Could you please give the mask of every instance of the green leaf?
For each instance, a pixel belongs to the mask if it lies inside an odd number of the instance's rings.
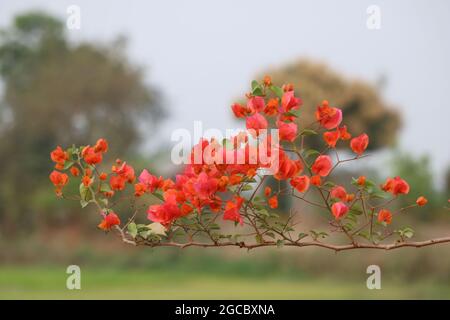
[[[63,171],[64,170],[66,170],[70,168],[74,163],[74,161],[66,161],[64,165]]]
[[[259,81],[253,80],[251,83],[251,85],[252,91],[259,87],[260,86],[258,82]]]
[[[307,136],[312,135],[316,135],[319,134],[315,131],[311,129],[304,129],[301,133],[300,135]]]
[[[281,99],[283,96],[284,92],[282,88],[275,86],[271,85],[273,86],[270,86],[270,90],[279,98]]]
[[[82,183],[81,183],[79,188],[81,200],[88,202],[93,199],[93,196],[91,190]]]
[[[304,233],[299,233],[298,238],[298,240],[300,240],[308,236],[308,234]]]
[[[107,183],[101,183],[100,188],[100,192],[108,192],[112,191],[110,185]]]
[[[284,240],[278,239],[280,240],[277,240],[276,244],[278,248],[282,248],[284,245]]]
[[[131,224],[128,224],[127,230],[128,228],[128,232],[134,239],[137,235],[138,231],[136,224],[133,222],[129,223]]]
[[[248,185],[243,186],[242,191],[248,191],[253,190],[253,187],[251,185],[247,184]]]
[[[259,244],[263,243],[263,238],[260,234],[256,234],[255,237],[256,243]]]
[[[305,159],[306,159],[314,155],[320,155],[320,152],[314,149],[310,149],[306,151],[305,152],[305,157],[304,155]]]

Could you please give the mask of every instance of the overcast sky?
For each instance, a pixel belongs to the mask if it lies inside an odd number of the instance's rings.
[[[146,67],[148,80],[162,88],[172,115],[158,136],[169,139],[171,131],[176,128],[193,129],[193,120],[202,120],[206,128],[233,128],[237,126],[231,115],[229,106],[233,99],[246,90],[253,75],[270,66],[277,66],[304,56],[320,59],[347,75],[375,81],[383,74],[389,79],[383,94],[387,100],[401,108],[405,125],[400,137],[400,146],[417,154],[432,154],[434,171],[438,173],[449,165],[450,76],[450,0],[332,1],[229,0],[225,1],[198,0],[128,1],[32,0],[10,1],[1,0],[0,5],[0,27],[7,26],[18,12],[35,8],[43,9],[65,19],[67,6],[74,4],[81,8],[81,29],[69,31],[71,38],[81,40],[107,41],[122,33],[130,38],[129,53],[133,60]],[[378,5],[381,10],[381,30],[369,30],[366,25],[368,5]]]

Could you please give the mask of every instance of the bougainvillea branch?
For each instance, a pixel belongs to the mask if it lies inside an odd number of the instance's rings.
[[[59,146],[50,153],[56,169],[49,175],[58,197],[79,201],[82,208],[92,204],[101,218],[98,227],[106,232],[115,231],[126,244],[156,247],[236,247],[250,249],[265,247],[319,247],[337,251],[360,249],[390,250],[407,247],[422,247],[450,242],[450,236],[422,241],[412,241],[414,230],[409,227],[391,227],[398,216],[413,208],[427,204],[427,199],[421,195],[414,204],[395,210],[391,208],[398,198],[410,192],[410,185],[400,177],[389,178],[380,186],[363,176],[351,180],[351,191],[331,180],[335,169],[341,164],[364,159],[369,142],[368,134],[360,133],[354,137],[342,123],[343,115],[341,110],[324,101],[317,107],[315,122],[300,129],[302,100],[294,94],[293,85],[274,86],[268,76],[261,82],[253,81],[246,104],[233,103],[232,110],[236,117],[245,119],[246,130],[223,139],[201,139],[188,153],[185,166],[174,179],[155,176],[145,169],[136,177],[134,167],[118,158],[109,170],[104,170],[103,158],[109,147],[106,139],[99,139],[95,145],[75,146],[65,149]],[[313,208],[327,224],[327,230],[307,230],[301,220],[302,214],[293,210],[285,214],[279,214],[278,205],[280,197],[292,197]],[[307,148],[307,139],[318,136],[323,140],[325,148],[321,151]],[[77,194],[66,194],[68,180],[80,180]],[[350,151],[354,155],[342,157],[337,148]],[[128,204],[119,215],[115,209],[118,204]],[[271,180],[277,181],[277,187],[271,187],[266,183]],[[127,223],[121,223],[127,213]]]

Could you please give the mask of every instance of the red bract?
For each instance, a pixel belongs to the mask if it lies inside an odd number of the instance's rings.
[[[100,163],[102,160],[102,153],[100,152],[96,152],[94,147],[93,147],[88,146],[83,149],[81,154],[85,162],[92,165]]]
[[[385,209],[381,209],[378,214],[378,218],[377,218],[380,223],[383,222],[387,224],[390,224],[392,221],[392,215],[390,211]]]
[[[352,151],[359,155],[363,154],[364,152],[367,148],[369,143],[369,139],[368,135],[364,133],[364,134],[352,139],[350,144]]]
[[[257,136],[258,135],[260,131],[268,128],[268,123],[266,119],[261,114],[257,113],[254,114],[254,115],[247,117],[246,122],[246,128],[249,129],[254,130]]]
[[[315,174],[323,177],[328,176],[332,168],[332,161],[330,157],[326,155],[322,155],[318,157],[317,158],[311,168],[313,173]]]
[[[338,202],[334,204],[333,204],[331,209],[332,211],[332,213],[336,219],[337,220],[341,219],[349,210],[349,208],[342,202]]]
[[[110,212],[107,214],[102,214],[104,218],[103,219],[98,226],[101,229],[105,231],[109,231],[110,229],[116,225],[120,225],[121,222],[119,217],[114,212]]]
[[[277,121],[277,125],[279,130],[279,138],[280,140],[284,140],[292,142],[294,141],[297,135],[297,125],[294,123],[286,123],[282,121]]]
[[[400,194],[408,194],[410,190],[410,187],[408,183],[404,180],[397,176],[398,177],[392,178],[388,178],[385,183],[386,184],[382,185],[382,190],[386,192],[389,192],[396,196]]]
[[[283,94],[281,102],[281,108],[280,112],[282,113],[289,112],[292,110],[300,109],[299,108],[301,104],[301,99],[295,97],[294,95],[294,91],[288,91]]]
[[[329,147],[334,148],[336,147],[336,144],[340,137],[340,132],[336,130],[337,131],[330,131],[324,132],[323,136],[324,140],[327,144]]]
[[[69,156],[67,152],[63,150],[60,146],[57,146],[56,149],[51,152],[50,157],[51,155],[51,160],[57,164],[62,165],[64,165],[65,161],[69,159]]]
[[[291,179],[290,182],[291,186],[293,186],[298,192],[302,193],[306,192],[309,188],[310,184],[310,180],[308,176],[304,175],[305,176],[297,176]]]
[[[347,193],[344,187],[340,186],[335,186],[331,191],[331,197],[334,198],[339,199],[342,201],[347,201]]]
[[[59,196],[61,193],[61,191],[64,186],[68,183],[69,179],[67,174],[53,170],[49,177],[52,183],[53,183],[55,187],[55,191]]]
[[[228,220],[240,223],[242,225],[243,225],[243,221],[242,217],[239,212],[240,209],[244,201],[244,199],[240,197],[236,197],[233,201],[227,201],[225,207],[223,218],[224,220]]]
[[[155,177],[157,176],[151,175],[145,168],[141,173],[138,178],[139,182],[145,185],[149,192],[153,193],[155,190],[161,188],[163,184],[163,178],[160,176],[159,178]]]
[[[148,215],[148,219],[155,222],[158,222],[164,225],[168,225],[172,223],[176,219],[182,216],[182,212],[178,206],[176,200],[176,196],[172,194],[166,195],[165,193],[164,203],[160,205],[151,205],[147,211]]]
[[[247,108],[250,112],[252,114],[258,113],[264,110],[265,106],[264,98],[263,98],[259,96],[254,96],[250,98],[247,103]]]
[[[342,111],[339,109],[334,107],[330,107],[328,103],[325,99],[322,103],[322,105],[318,106],[316,113],[316,118],[323,127],[329,130],[336,128],[337,128],[342,121]]]

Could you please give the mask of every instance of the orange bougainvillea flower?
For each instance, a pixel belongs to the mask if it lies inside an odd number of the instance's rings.
[[[419,206],[425,206],[428,202],[428,201],[425,197],[421,196],[416,200],[416,204]]]
[[[126,180],[125,178],[119,175],[114,175],[110,177],[110,186],[112,190],[124,190],[125,186]]]
[[[360,186],[364,186],[366,182],[366,177],[364,176],[360,176],[357,180],[357,184]]]
[[[364,152],[367,148],[369,143],[369,139],[368,135],[364,133],[359,136],[352,139],[350,143],[351,148],[353,152],[359,155],[363,154]]]
[[[408,194],[410,190],[410,187],[408,183],[404,180],[397,176],[398,177],[392,178],[388,178],[385,183],[385,184],[381,186],[382,190],[386,192],[389,192],[396,196],[399,194]]]
[[[103,153],[107,152],[108,148],[108,144],[106,140],[102,138],[100,139],[98,139],[95,146],[94,145],[94,150],[95,152],[99,152]]]
[[[322,183],[321,178],[319,175],[315,175],[310,178],[310,183],[315,186],[321,186]]]
[[[328,132],[324,132],[323,137],[324,141],[326,142],[329,147],[334,148],[336,147],[336,144],[340,137],[340,132],[338,131],[326,131]]]
[[[101,229],[105,231],[108,231],[113,227],[117,225],[120,225],[121,222],[119,217],[118,217],[116,213],[112,212],[111,212],[106,215],[107,214],[103,214],[103,219],[98,226]]]
[[[80,172],[80,171],[77,167],[73,166],[70,169],[71,174],[75,177],[79,176]]]
[[[312,172],[315,174],[323,177],[328,176],[332,168],[332,162],[331,158],[327,155],[322,155],[318,157],[317,158],[311,168]]]
[[[99,179],[103,181],[107,180],[108,175],[106,174],[108,173],[102,172],[101,174],[100,172]]]
[[[237,118],[243,118],[249,114],[249,110],[244,106],[238,103],[236,103],[231,106],[231,107],[234,114]]]
[[[295,188],[298,192],[302,193],[306,192],[309,188],[310,184],[310,180],[308,176],[304,175],[302,176],[297,176],[291,179],[290,182],[291,186]]]
[[[378,216],[378,222],[383,223],[390,224],[392,221],[392,215],[390,211],[385,209],[383,209],[379,211]]]
[[[96,152],[94,148],[95,147],[86,146],[82,151],[82,156],[85,162],[91,165],[100,163],[102,160],[102,153],[100,152]]]
[[[332,198],[340,199],[342,201],[347,201],[347,193],[344,187],[340,186],[336,186],[331,190],[331,194],[330,192]]]
[[[229,177],[229,184],[232,185],[236,185],[240,183],[241,183],[242,179],[242,177],[236,174],[234,174]]]
[[[270,76],[266,75],[265,75],[263,79],[263,82],[264,86],[268,87],[272,85],[272,80]]]
[[[269,100],[264,110],[264,113],[269,116],[273,116],[278,114],[279,104],[279,99],[277,98],[273,98]]]
[[[316,116],[316,118],[323,127],[329,130],[337,128],[342,121],[342,110],[338,109],[339,108],[330,107],[328,101],[324,100],[321,105],[317,107]]]
[[[349,140],[353,137],[352,136],[347,130],[347,126],[345,125],[343,126],[338,128],[338,130],[340,134],[340,139],[346,141],[344,140]]]
[[[133,194],[137,197],[141,197],[140,196],[144,195],[147,190],[146,185],[142,183],[138,183],[134,185],[135,193]]]
[[[82,182],[85,187],[89,187],[92,183],[92,178],[86,175],[84,177],[83,175]]]
[[[69,159],[69,154],[65,151],[59,146],[57,146],[55,150],[54,150],[50,153],[51,159],[54,162],[61,165],[64,165],[65,161]]]
[[[227,201],[226,203],[224,212],[223,217],[224,220],[229,220],[233,221],[238,222],[242,225],[243,225],[243,219],[239,212],[240,209],[244,200],[243,198],[239,197],[235,197],[234,201]]]
[[[337,220],[343,217],[349,210],[349,208],[342,202],[338,202],[333,204],[331,209],[332,211],[332,213],[336,220]]]
[[[254,114],[263,111],[265,107],[265,102],[263,97],[257,96],[252,96],[248,99],[247,104],[247,109],[251,112],[249,113]]]
[[[268,203],[270,207],[270,208],[274,209],[278,207],[278,199],[276,195],[272,196],[272,197],[268,199]]]
[[[59,188],[59,189],[63,187],[68,183],[69,179],[68,175],[64,173],[63,173],[53,170],[49,177],[51,181],[54,185],[55,187]]]
[[[286,156],[283,156],[281,160],[280,158],[278,171],[274,176],[274,178],[278,180],[284,180],[289,179],[293,177],[302,172],[303,168],[303,164],[298,160],[293,160]]]
[[[277,121],[277,126],[279,130],[279,138],[280,140],[284,140],[292,142],[294,141],[297,135],[297,124],[293,123],[294,122],[288,123],[281,121]]]
[[[268,186],[266,186],[264,192],[265,196],[268,197],[269,197],[272,191],[272,189]]]

